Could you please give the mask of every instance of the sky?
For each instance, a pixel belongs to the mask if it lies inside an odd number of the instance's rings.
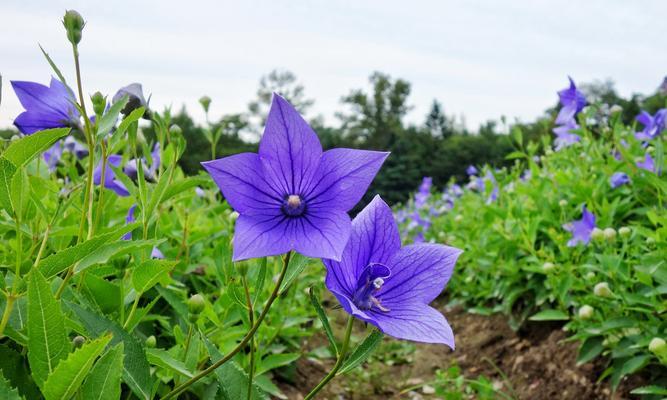
[[[211,117],[245,111],[256,92],[260,77],[276,68],[291,70],[305,87],[306,96],[316,101],[308,116],[322,115],[327,123],[337,123],[333,113],[342,109],[340,98],[356,88],[368,89],[368,76],[376,70],[411,82],[409,122],[422,123],[434,98],[443,103],[446,113],[465,117],[466,125],[473,130],[488,119],[532,120],[557,101],[556,91],[566,86],[568,74],[580,83],[611,78],[620,94],[653,93],[667,73],[667,2],[661,0],[625,1],[619,0],[561,1],[417,1],[354,1],[332,0],[217,1],[123,0],[116,1],[4,0],[0,4],[0,73],[3,77],[0,127],[9,126],[22,109],[10,87],[9,80],[26,80],[48,83],[52,71],[39,51],[38,42],[48,51],[70,82],[74,82],[71,50],[60,21],[66,9],[77,9],[87,21],[80,47],[84,92],[91,94],[98,90],[112,96],[118,88],[133,82],[141,82],[147,94],[152,94],[151,106],[159,110],[169,105],[178,110],[184,105],[197,121],[205,119],[197,100],[204,94],[212,97]]]

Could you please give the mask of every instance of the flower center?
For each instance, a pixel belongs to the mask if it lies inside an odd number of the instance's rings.
[[[353,296],[353,302],[360,310],[369,310],[375,306],[379,311],[388,312],[389,310],[381,305],[380,301],[376,296],[377,292],[381,289],[385,282],[385,279],[389,277],[390,271],[388,267],[380,263],[370,263],[364,270],[358,280],[357,284],[357,288]]]
[[[302,215],[305,211],[305,204],[301,197],[295,194],[291,194],[286,198],[282,207],[282,211],[288,216],[297,216]]]

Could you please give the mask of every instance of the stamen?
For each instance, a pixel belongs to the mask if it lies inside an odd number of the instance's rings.
[[[371,297],[371,300],[376,307],[381,311],[385,312],[389,312],[390,310],[382,305],[378,299],[374,297]]]
[[[380,277],[379,277],[373,280],[373,285],[377,291],[378,290],[382,287],[382,286],[384,283],[384,279],[383,279]]]
[[[299,195],[289,195],[287,201],[288,208],[289,207],[293,209],[296,209],[301,206],[301,199]]]

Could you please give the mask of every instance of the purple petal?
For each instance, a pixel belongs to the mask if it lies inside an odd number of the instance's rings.
[[[293,247],[292,239],[296,218],[292,219],[288,218],[278,211],[274,214],[254,215],[249,215],[241,214],[238,218],[235,227],[235,233],[233,243],[233,261],[238,261],[247,259],[277,255],[290,251]]]
[[[352,231],[346,247],[339,262],[327,259],[322,260],[327,269],[326,284],[331,291],[337,291],[352,297],[355,290],[361,274],[368,265],[372,263],[387,264],[392,255],[400,249],[400,235],[391,210],[388,206],[379,196],[375,196],[371,203],[362,210],[352,222]]]
[[[302,254],[310,257],[336,260],[340,260],[341,256],[350,236],[351,230],[351,222],[349,216],[343,211],[323,208],[318,210],[312,210],[300,218],[294,218],[292,234],[292,248]]]
[[[453,350],[455,347],[453,331],[444,316],[437,310],[423,303],[403,303],[392,306],[389,312],[370,311],[370,322],[378,327],[383,333],[397,338],[421,342],[444,344],[448,346]]]
[[[157,247],[153,247],[152,251],[151,252],[151,258],[156,259],[164,259],[165,257],[161,251]]]
[[[326,151],[323,155],[316,175],[319,179],[310,186],[304,196],[310,207],[323,205],[346,211],[354,207],[361,199],[389,153],[383,152],[350,149],[341,148]]]
[[[137,205],[135,204],[136,205],[132,205],[128,211],[126,218],[126,224],[130,224],[135,221],[135,217],[134,215]],[[132,238],[132,232],[129,232],[123,236],[121,240],[131,240]]]
[[[259,156],[265,168],[265,179],[283,195],[301,195],[312,180],[320,163],[322,152],[321,144],[316,134],[296,110],[281,96],[274,94],[273,101],[267,120],[263,136],[259,145]]]

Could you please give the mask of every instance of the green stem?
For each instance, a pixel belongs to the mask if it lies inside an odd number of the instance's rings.
[[[309,400],[314,398],[317,393],[333,379],[338,371],[342,366],[347,354],[348,349],[354,320],[354,317],[350,315],[348,319],[346,330],[341,349],[336,362],[333,368],[320,382],[303,400]]]
[[[137,293],[137,294],[131,308],[130,312],[127,317],[123,326],[124,330],[126,328],[136,312],[141,294],[142,293]]]
[[[252,338],[264,319],[268,313],[271,306],[278,296],[279,292],[287,270],[291,256],[291,251],[283,258],[283,265],[275,287],[264,308],[258,317],[255,323],[237,346],[222,358],[184,383],[175,388],[164,397],[163,400],[174,398],[190,386],[206,376],[235,356],[239,351],[243,349]]]
[[[251,400],[255,365],[255,340],[253,336],[250,341],[249,345],[250,355],[249,353],[250,359],[248,375],[249,375],[247,393],[247,400]],[[253,305],[248,286],[246,276],[243,276],[242,278],[246,299],[248,310],[249,320],[250,326],[254,325],[254,314]]]
[[[97,209],[95,215],[95,221],[93,225],[93,234],[95,228],[99,223],[101,216],[103,208],[103,198],[104,190],[102,189],[99,192],[97,204]],[[102,171],[106,171],[107,165],[106,143],[103,141],[101,142],[102,156]],[[100,177],[100,188],[103,188],[105,184],[105,173],[102,173]]]
[[[10,317],[16,297],[11,293],[7,293],[7,303],[4,310],[2,318],[0,322],[0,338],[4,338],[4,331]]]
[[[194,323],[190,323],[189,325],[188,332],[185,343],[184,358],[184,362],[187,358],[187,356],[189,349],[194,329],[193,330]]]

